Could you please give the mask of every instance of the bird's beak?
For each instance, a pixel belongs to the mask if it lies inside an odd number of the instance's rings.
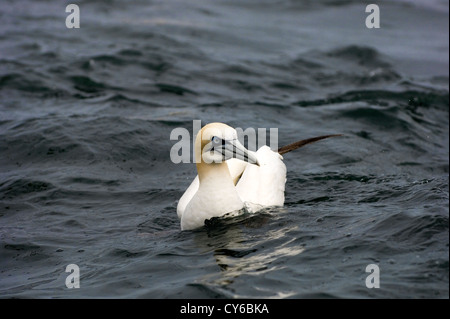
[[[223,149],[223,154],[226,159],[233,158],[235,158],[243,161],[246,162],[260,166],[260,164],[258,160],[255,152],[250,151],[243,146],[237,139],[232,139],[234,140],[226,140]]]

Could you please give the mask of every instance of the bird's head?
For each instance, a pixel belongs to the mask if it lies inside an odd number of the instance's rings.
[[[204,126],[198,133],[195,144],[195,156],[198,163],[201,157],[201,162],[206,164],[217,163],[221,163],[229,159],[234,158],[253,164],[259,165],[259,163],[255,153],[248,150],[238,141],[237,133],[235,129],[223,123],[211,123]]]

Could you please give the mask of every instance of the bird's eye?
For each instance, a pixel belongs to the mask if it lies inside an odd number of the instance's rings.
[[[220,138],[216,136],[213,136],[211,139],[211,141],[215,144],[219,144],[220,142]]]

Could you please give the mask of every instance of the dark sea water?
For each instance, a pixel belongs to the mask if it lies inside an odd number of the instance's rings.
[[[0,298],[325,298],[449,298],[449,1],[377,1],[381,12],[381,29],[367,29],[365,3],[358,1],[230,0],[88,1],[0,0]],[[217,222],[195,231],[181,231],[176,212],[177,202],[196,174],[195,164],[172,164],[169,154],[174,142],[169,139],[171,131],[179,126],[192,132],[192,120],[219,121],[241,128],[278,128],[280,146],[302,139],[319,135],[341,133],[345,136],[312,144],[284,156],[288,171],[285,206]],[[81,9],[81,29],[67,29],[65,6],[74,1]],[[66,265],[77,264],[81,270],[80,289],[66,289]],[[367,289],[365,284],[367,264],[377,264],[380,269],[380,288]]]

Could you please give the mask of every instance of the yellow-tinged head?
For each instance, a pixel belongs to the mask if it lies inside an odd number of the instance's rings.
[[[216,122],[205,125],[199,132],[197,135],[195,143],[195,158],[197,163],[197,167],[200,175],[200,169],[205,167],[205,165],[212,166],[223,163],[228,159],[235,158],[253,164],[259,165],[259,163],[255,153],[248,150],[238,141],[237,133],[235,129],[225,124]]]

